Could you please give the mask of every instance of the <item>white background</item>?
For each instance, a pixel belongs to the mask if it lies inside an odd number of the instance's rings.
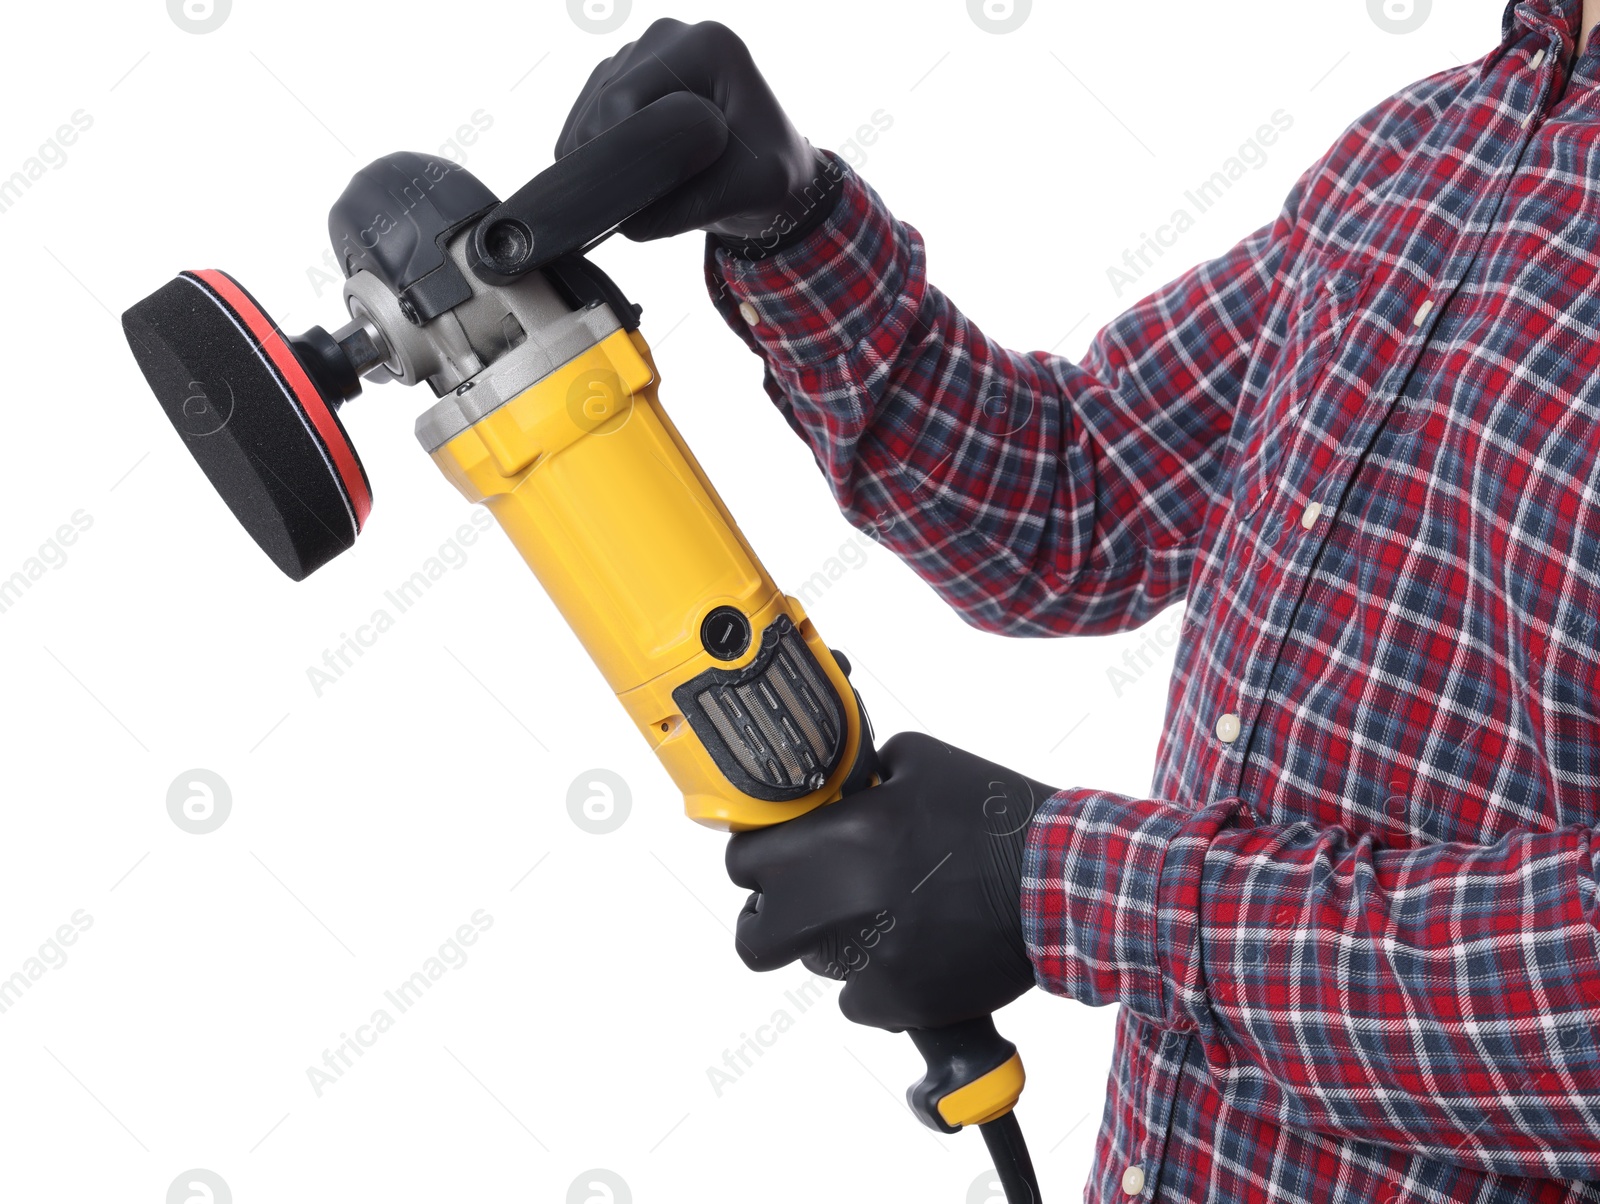
[[[900,1096],[921,1066],[907,1040],[847,1025],[828,997],[802,1015],[784,996],[809,977],[798,967],[756,977],[735,958],[728,928],[743,899],[722,874],[723,839],[684,820],[673,790],[520,560],[493,530],[336,684],[315,695],[306,671],[445,543],[470,512],[412,440],[425,390],[371,389],[343,412],[375,487],[375,512],[357,548],[298,586],[277,574],[214,496],[141,382],[116,317],[182,267],[227,268],[291,331],[343,321],[337,288],[319,284],[326,210],[356,168],[393,149],[451,153],[503,196],[545,165],[567,109],[593,65],[663,15],[722,19],[744,35],[797,124],[817,145],[839,148],[881,110],[892,126],[852,156],[897,213],[926,235],[933,280],[1007,346],[1080,356],[1095,330],[1141,293],[1269,221],[1292,182],[1361,111],[1409,81],[1485,53],[1499,38],[1500,0],[1453,0],[1403,37],[1379,29],[1363,0],[1042,1],[1017,33],[985,33],[958,0],[638,4],[616,33],[585,32],[559,1],[240,0],[214,33],[184,32],[158,0],[10,5],[1,93],[0,179],[19,169],[79,109],[93,125],[0,219],[0,321],[10,382],[0,494],[0,578],[22,569],[78,510],[93,523],[0,619],[6,784],[0,833],[0,979],[20,970],[80,908],[93,925],[0,1016],[0,1199],[161,1202],[186,1168],[210,1169],[238,1200],[984,1201],[986,1157],[976,1134],[936,1137],[911,1119]],[[880,733],[922,728],[1050,783],[1145,792],[1160,726],[1170,651],[1130,683],[1107,672],[1175,615],[1124,638],[1014,642],[970,631],[888,553],[874,547],[809,607],[825,637],[849,653]],[[759,391],[759,366],[707,303],[697,237],[650,246],[610,243],[596,257],[644,307],[668,407],[781,586],[795,589],[853,540],[809,459]],[[1078,1198],[1098,1126],[1114,1016],[1035,992],[1001,1017],[1031,1070],[1021,1113],[1048,1198]],[[1137,286],[1118,295],[1106,274],[1279,109],[1294,126]],[[480,908],[494,920],[468,954],[319,1098],[306,1073]],[[191,835],[168,818],[168,786],[196,767],[219,773],[232,795],[228,821],[209,835]],[[597,767],[622,775],[633,810],[616,832],[593,836],[568,816],[568,789]],[[782,1008],[794,1024],[720,1097],[707,1071]],[[493,122],[471,146],[445,144],[478,110]]]

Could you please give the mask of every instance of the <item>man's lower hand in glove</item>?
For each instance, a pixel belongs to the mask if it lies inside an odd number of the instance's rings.
[[[839,1006],[849,1020],[886,1029],[937,1028],[994,1012],[1034,986],[1033,969],[1024,946],[1021,901],[1022,870],[1029,823],[1053,789],[920,733],[892,737],[879,753],[883,783],[784,824],[731,837],[726,864],[733,882],[754,891],[737,921],[737,948],[750,968],[769,971],[799,960],[811,971],[844,980]]]

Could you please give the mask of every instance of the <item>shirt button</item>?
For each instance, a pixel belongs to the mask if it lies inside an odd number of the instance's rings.
[[[1530,61],[1530,69],[1534,69],[1538,68],[1545,58],[1545,51],[1542,47],[1534,55]]]
[[[1124,1193],[1129,1196],[1136,1196],[1142,1193],[1144,1189],[1146,1178],[1144,1170],[1138,1165],[1128,1166],[1122,1175],[1121,1186]]]
[[[743,301],[739,307],[739,313],[749,326],[758,324],[760,320],[760,313],[750,301]]]
[[[1219,739],[1226,743],[1231,744],[1238,738],[1241,728],[1240,720],[1238,715],[1230,712],[1220,717],[1217,722],[1215,730]]]
[[[1321,503],[1313,502],[1307,505],[1301,517],[1301,525],[1303,529],[1310,530],[1317,522],[1322,511]]]
[[[1418,309],[1413,319],[1413,327],[1420,327],[1426,320],[1434,305],[1432,299],[1424,301]]]

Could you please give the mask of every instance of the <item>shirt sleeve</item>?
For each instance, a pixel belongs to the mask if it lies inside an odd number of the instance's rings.
[[[1450,843],[1398,850],[1308,823],[1251,827],[1236,802],[1193,811],[1163,802],[1074,789],[1053,797],[1034,822],[1024,874],[1024,927],[1039,983],[1048,990],[1091,1004],[1121,1003],[1160,1025],[1196,1033],[1219,1090],[1230,1105],[1283,1126],[1389,1145],[1436,1159],[1502,1173],[1564,1179],[1600,1179],[1600,991],[1595,834],[1586,828],[1517,832],[1489,846]]]
[[[744,260],[712,242],[707,251],[707,285],[726,320],[765,361],[765,386],[797,434],[808,444],[848,519],[902,557],[973,626],[1014,635],[1102,632],[1136,626],[1183,596],[1205,511],[1221,490],[1230,432],[1250,353],[1281,268],[1297,195],[1276,222],[1137,305],[1100,333],[1082,364],[1040,352],[1009,352],[984,335],[927,278],[924,246],[918,231],[893,217],[873,189],[841,163],[843,192],[827,222],[797,245],[764,258]],[[1026,270],[1018,256],[996,258],[994,287],[1039,287],[1015,276]]]

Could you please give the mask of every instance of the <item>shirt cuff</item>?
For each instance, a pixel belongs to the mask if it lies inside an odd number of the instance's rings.
[[[763,257],[748,258],[732,253],[713,236],[708,236],[705,270],[708,288],[725,321],[755,350],[766,359],[805,368],[848,354],[902,306],[915,261],[920,263],[920,238],[912,228],[896,221],[875,191],[838,157],[824,151],[823,156],[841,172],[840,194],[828,219],[801,240]]]
[[[1192,811],[1173,804],[1086,790],[1067,790],[1047,801],[1031,825],[1023,883],[1023,918],[1028,950],[1040,987],[1090,1005],[1121,1003],[1153,1022],[1168,1027],[1188,1027],[1203,987],[1199,955],[1199,892],[1206,853],[1217,832],[1230,824],[1240,804],[1233,798]]]

